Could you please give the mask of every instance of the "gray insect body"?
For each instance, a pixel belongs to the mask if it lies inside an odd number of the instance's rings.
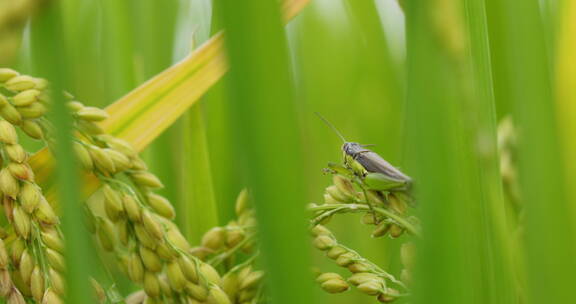
[[[394,180],[405,182],[409,184],[413,180],[409,177],[393,166],[376,153],[366,148],[361,144],[353,142],[345,142],[342,147],[342,150],[360,164],[369,172],[380,173]]]
[[[403,183],[406,185],[411,185],[412,179],[393,166],[376,153],[366,148],[366,145],[353,142],[348,142],[336,128],[322,116],[318,113],[315,114],[340,137],[344,143],[342,149],[346,155],[350,156],[366,170],[371,173],[378,173],[383,174],[386,178],[394,181]]]

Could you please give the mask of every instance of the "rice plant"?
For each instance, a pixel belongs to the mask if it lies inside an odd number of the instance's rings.
[[[572,275],[575,271],[572,144],[574,103],[576,6],[569,1],[497,0],[300,0],[260,1],[182,0],[152,1],[0,0],[0,199],[0,303],[188,303],[193,304],[338,303],[571,303]]]

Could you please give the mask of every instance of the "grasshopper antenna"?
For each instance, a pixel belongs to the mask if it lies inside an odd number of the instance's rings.
[[[345,138],[343,136],[330,122],[317,112],[314,112],[319,118],[335,132],[345,144],[347,142]]]

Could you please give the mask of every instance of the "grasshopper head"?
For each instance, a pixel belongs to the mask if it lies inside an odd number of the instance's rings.
[[[359,152],[367,150],[361,145],[361,144],[353,142],[347,142],[343,144],[342,149],[344,153],[354,158]]]

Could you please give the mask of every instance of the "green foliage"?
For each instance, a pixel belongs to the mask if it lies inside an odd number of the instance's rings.
[[[144,157],[167,187],[160,193],[174,203],[178,228],[195,247],[194,252],[216,267],[226,284],[194,290],[214,302],[225,303],[225,292],[240,300],[240,281],[245,282],[243,297],[265,302],[260,283],[266,282],[274,303],[368,303],[394,301],[401,303],[569,303],[572,273],[576,272],[574,239],[573,176],[573,85],[574,81],[572,5],[569,1],[535,0],[460,0],[402,1],[326,0],[298,0],[249,2],[216,0],[168,1],[23,0],[12,6],[0,0],[0,63],[18,67],[20,71],[50,79],[53,93],[65,89],[90,106],[108,106],[110,117],[100,124],[103,130],[132,143],[138,152],[148,147]],[[39,186],[45,191],[50,202],[58,195],[67,251],[69,303],[86,303],[88,275],[101,282],[100,293],[115,301],[143,286],[151,295],[158,289],[150,275],[137,287],[138,271],[127,277],[105,271],[112,258],[97,259],[82,227],[81,184],[90,195],[97,188],[98,178],[81,179],[72,156],[72,121],[58,93],[54,95],[51,114],[56,164],[45,148],[30,159]],[[389,179],[384,175],[333,165],[327,170],[353,183],[353,194],[342,179],[320,178],[324,163],[341,158],[340,141],[312,113],[325,115],[350,141],[377,145],[372,149],[413,178],[413,184]],[[326,223],[338,214],[328,230],[314,231],[314,244],[328,256],[347,253],[368,264],[350,268],[366,273],[352,278],[335,259],[321,259],[311,251],[305,204],[324,197],[325,204],[311,204],[312,224]],[[242,188],[250,187],[259,228],[240,214],[231,203]],[[5,235],[28,236],[26,223],[37,220],[18,209],[16,231],[0,232],[7,249],[21,245]],[[223,231],[237,238],[240,230],[261,246],[247,256],[239,247],[225,245]],[[104,232],[113,229],[106,221],[118,220],[112,203],[108,216],[98,215],[100,245],[113,249]],[[399,245],[415,238],[417,256],[413,271],[406,275],[406,248]],[[10,128],[0,136],[11,163],[19,156]],[[35,134],[36,128],[20,123],[10,107],[0,113],[10,125],[20,125],[20,133]],[[35,95],[15,97],[10,88],[0,87],[9,104],[27,103]],[[47,144],[21,135],[18,144],[32,152]],[[360,203],[363,197],[390,190],[391,195],[373,205]],[[176,263],[165,264],[177,290],[182,272]],[[92,109],[76,115],[94,120],[104,114]],[[412,208],[408,215],[398,211],[396,196]],[[310,267],[323,269],[315,287]],[[367,237],[398,234],[399,240]],[[0,247],[0,284],[5,274]],[[354,286],[371,297],[347,290]],[[133,268],[141,265],[140,258],[131,260]],[[561,102],[561,112],[555,109],[556,96]],[[498,130],[496,122],[510,115]],[[414,210],[422,225],[409,216]],[[146,174],[140,182],[154,183]],[[248,263],[265,271],[247,269]],[[7,228],[12,223],[9,218],[2,222]],[[14,190],[8,181],[5,192]],[[384,284],[399,292],[388,292]]]

